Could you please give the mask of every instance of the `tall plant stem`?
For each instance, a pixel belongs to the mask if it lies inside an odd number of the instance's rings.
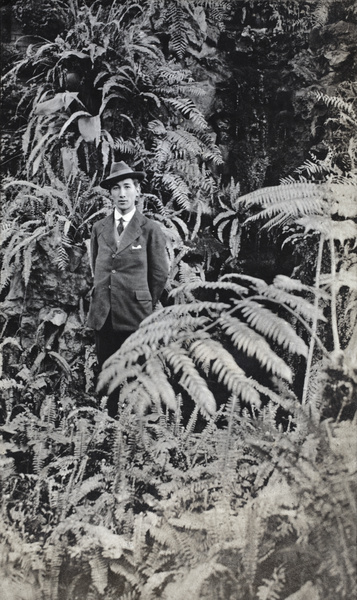
[[[305,375],[303,389],[302,400],[302,404],[305,405],[307,401],[307,395],[311,371],[312,362],[315,345],[315,341],[317,334],[318,313],[319,295],[323,250],[325,239],[323,235],[320,236],[316,268],[315,285],[314,312],[314,316],[311,329],[312,333],[309,348]]]
[[[336,257],[334,241],[332,235],[329,240],[331,261],[331,322],[333,338],[334,350],[335,352],[340,350],[340,346],[338,330],[337,315],[336,288],[335,290],[336,272]]]

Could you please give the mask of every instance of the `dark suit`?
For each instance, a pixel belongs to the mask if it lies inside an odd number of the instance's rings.
[[[97,332],[106,331],[107,339],[111,330],[118,341],[116,348],[120,347],[120,342],[137,329],[142,320],[151,314],[163,291],[168,275],[168,262],[166,258],[165,240],[159,226],[136,210],[134,215],[119,238],[115,228],[114,213],[94,224],[91,240],[91,256],[94,275],[94,284],[87,325]]]

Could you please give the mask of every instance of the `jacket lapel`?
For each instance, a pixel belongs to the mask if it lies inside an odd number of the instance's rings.
[[[102,229],[101,234],[103,238],[109,247],[111,247],[115,252],[117,249],[117,245],[114,234],[114,213],[104,219],[102,225]]]
[[[120,244],[119,243],[118,253],[122,252],[126,248],[131,244],[140,236],[141,232],[142,225],[143,219],[140,213],[136,210],[134,215],[128,224],[125,228],[121,237]]]

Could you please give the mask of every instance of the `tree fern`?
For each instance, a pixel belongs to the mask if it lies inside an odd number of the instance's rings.
[[[225,387],[227,396],[234,394],[243,401],[259,407],[261,394],[274,398],[268,387],[261,386],[258,382],[249,378],[226,346],[227,337],[233,347],[256,360],[260,368],[291,382],[292,372],[278,352],[278,348],[307,357],[307,346],[288,321],[269,309],[267,303],[270,299],[280,307],[286,305],[291,313],[311,318],[313,312],[307,301],[292,293],[266,284],[258,279],[241,277],[242,285],[224,278],[217,282],[195,281],[174,289],[171,294],[178,298],[181,290],[190,297],[190,304],[179,304],[159,310],[143,322],[140,328],[125,343],[120,351],[107,360],[100,377],[100,388],[109,385],[110,391],[122,384],[121,396],[134,408],[135,404],[134,396],[130,397],[129,390],[138,394],[142,382],[141,397],[147,396],[146,406],[150,406],[158,391],[164,403],[165,391],[160,389],[160,382],[169,377],[170,385],[177,385],[187,392],[206,416],[215,412],[215,403],[212,394],[200,373],[204,373],[206,378],[212,378]],[[199,291],[216,296],[216,302],[196,301],[195,296]],[[147,376],[149,371],[153,373],[160,364],[160,376],[150,382]],[[158,358],[163,362],[155,363],[154,370],[145,367]],[[227,296],[225,304],[218,301],[221,294]],[[259,297],[251,292],[255,289],[260,291]],[[129,384],[130,378],[134,378],[135,384]],[[172,376],[175,384],[170,382]]]
[[[258,208],[258,213],[248,217],[246,223],[264,220],[264,227],[270,229],[278,227],[293,234],[286,237],[285,243],[297,243],[301,248],[309,235],[319,239],[319,249],[317,253],[316,272],[315,308],[317,312],[321,298],[320,288],[329,293],[328,300],[331,312],[331,327],[333,346],[337,353],[341,351],[340,335],[344,327],[338,320],[339,304],[344,303],[338,282],[336,288],[334,282],[340,279],[339,273],[347,272],[348,303],[355,296],[354,275],[351,279],[350,264],[351,244],[357,233],[355,221],[356,177],[354,165],[347,175],[343,176],[337,172],[333,162],[334,153],[331,148],[325,159],[317,163],[317,168],[324,167],[320,173],[323,177],[322,183],[311,183],[304,181],[287,183],[280,186],[258,190],[241,198],[237,204],[246,207]],[[352,105],[339,98],[319,94],[317,100],[322,101],[336,111],[338,115],[337,120],[351,127],[356,121],[356,116]],[[314,337],[311,343],[308,365],[307,377],[308,379],[314,347]],[[329,255],[330,273],[321,272],[327,255]],[[309,163],[302,166],[311,178],[315,171]],[[348,349],[348,342],[351,336],[351,328],[347,326],[347,337],[344,344]],[[350,145],[354,143],[354,131],[351,130]],[[325,294],[322,302],[327,303]],[[306,397],[307,380],[304,391]],[[313,329],[317,329],[316,320]]]

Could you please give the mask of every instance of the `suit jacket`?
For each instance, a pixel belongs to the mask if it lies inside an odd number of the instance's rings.
[[[164,236],[159,226],[136,210],[132,218],[119,238],[115,228],[114,219],[114,213],[96,223],[93,227],[91,239],[91,257],[94,276],[94,284],[88,318],[88,326],[99,331],[103,326],[111,310],[113,329],[119,331],[135,331],[143,319],[151,314],[163,291],[168,275],[168,262],[166,258],[166,252]]]

